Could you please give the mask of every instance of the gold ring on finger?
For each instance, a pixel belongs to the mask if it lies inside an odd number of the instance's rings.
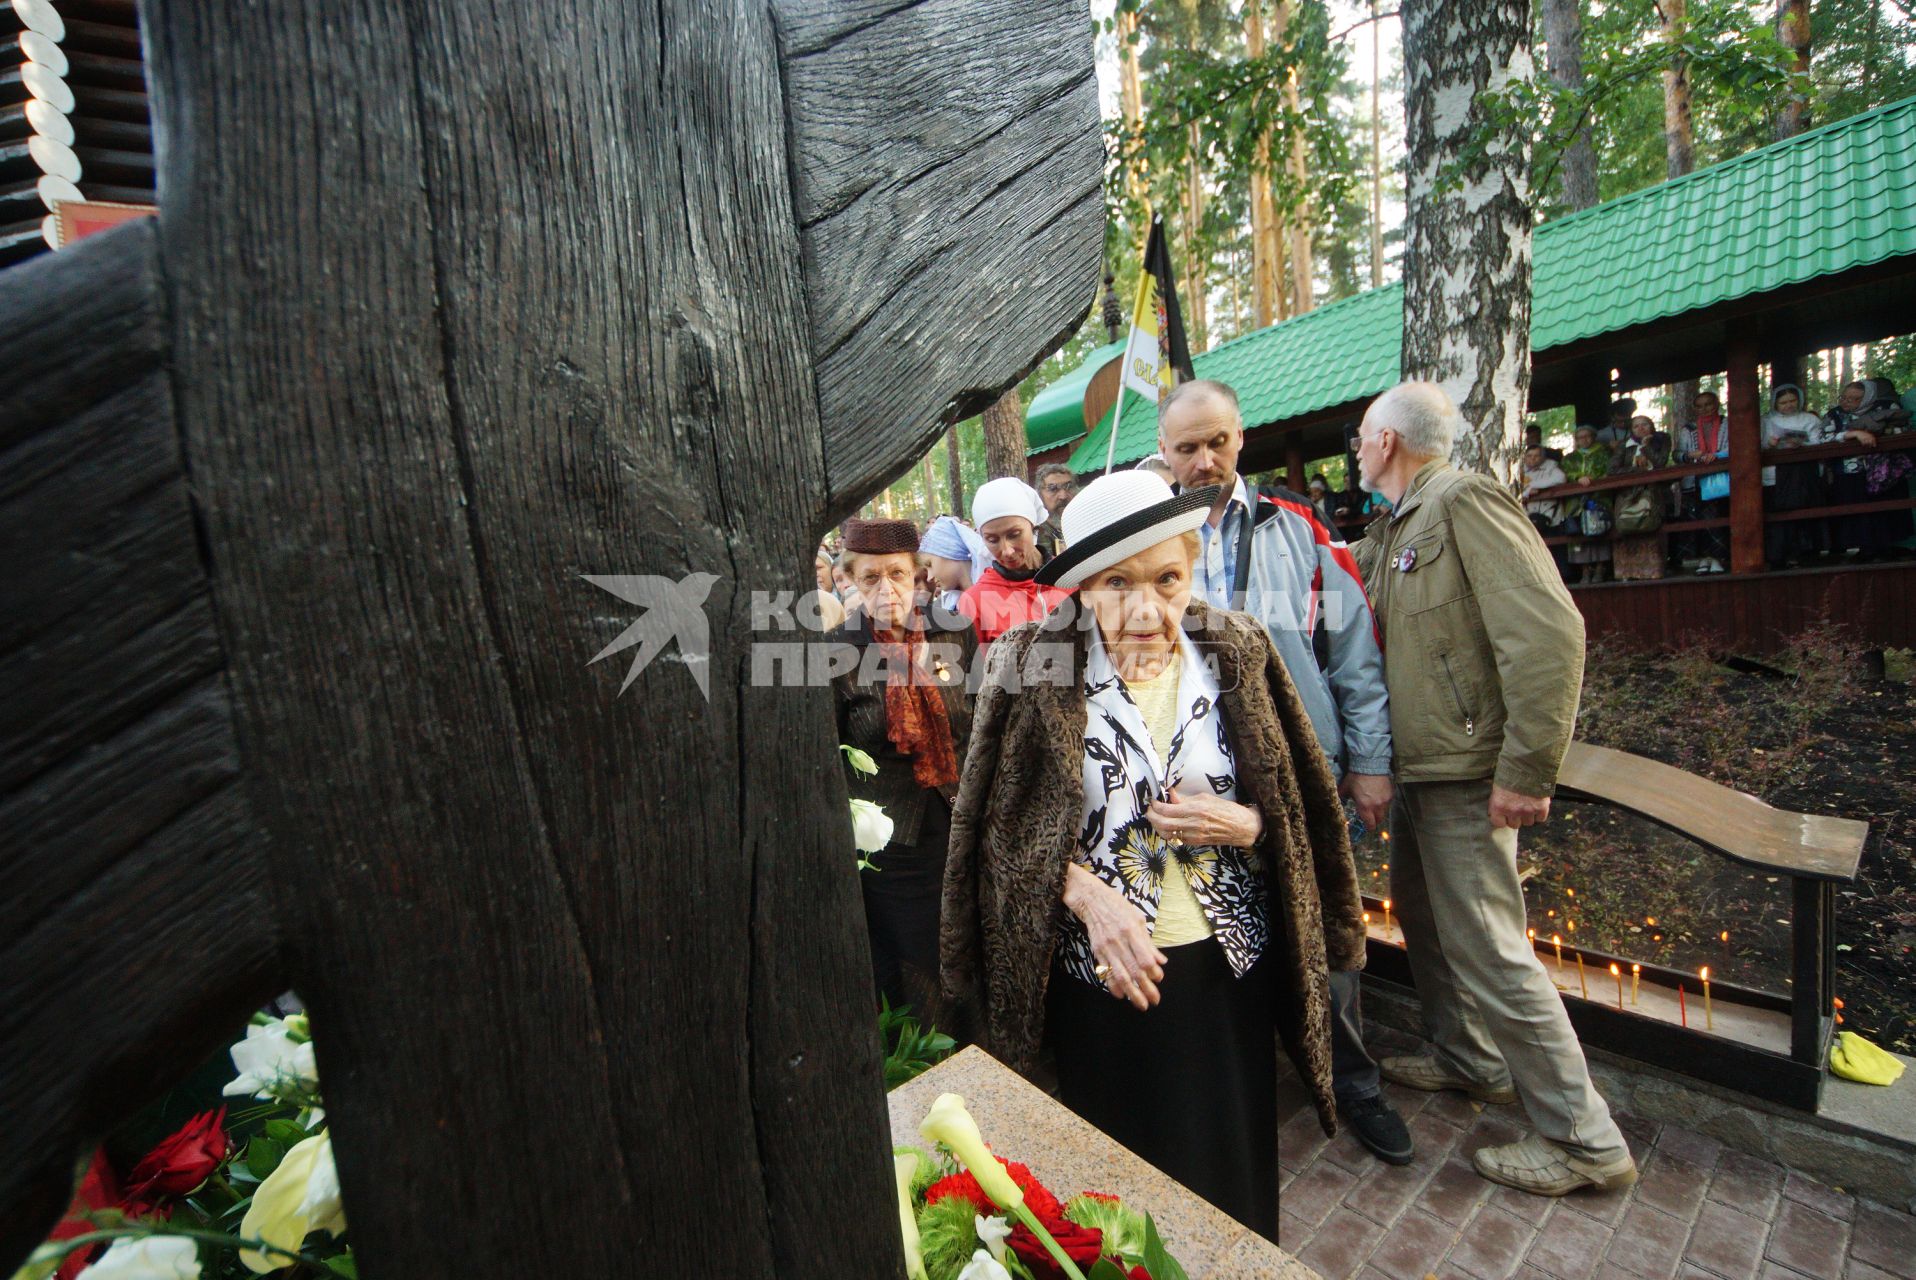
[[[1100,982],[1108,981],[1112,971],[1110,965],[1099,963],[1094,970],[1094,974]]]

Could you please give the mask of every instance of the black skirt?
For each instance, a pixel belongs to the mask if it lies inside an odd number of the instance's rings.
[[[1160,1004],[1145,1013],[1053,965],[1048,992],[1047,1035],[1056,1057],[1060,1097],[1070,1109],[1116,1141],[1248,1227],[1275,1242],[1278,1222],[1277,1073],[1271,957],[1269,950],[1241,977],[1234,976],[1218,942],[1209,939],[1169,949]]]
[[[917,840],[910,846],[892,845],[867,858],[876,867],[860,874],[877,993],[894,1009],[909,1006],[922,1027],[940,1026],[941,1009],[938,998],[940,909],[949,836],[950,808],[941,795],[931,795],[927,798]]]

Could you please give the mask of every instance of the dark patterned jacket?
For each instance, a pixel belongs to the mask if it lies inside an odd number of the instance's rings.
[[[1042,1037],[1046,989],[1061,931],[1063,882],[1079,840],[1086,709],[1083,684],[1087,640],[1070,609],[1009,631],[992,646],[953,815],[941,928],[941,976],[945,1001],[961,1032],[1019,1071],[1033,1069]],[[1324,1132],[1334,1134],[1328,971],[1363,968],[1365,931],[1343,808],[1308,716],[1261,623],[1192,602],[1190,638],[1216,664],[1226,729],[1236,762],[1238,795],[1263,813],[1265,832],[1255,851],[1263,872],[1278,991],[1277,1029],[1313,1096]],[[1046,661],[1069,667],[1053,677],[1038,673]]]
[[[840,629],[829,634],[829,644],[847,646],[858,654],[859,664],[833,678],[839,741],[869,753],[880,768],[875,777],[849,776],[850,795],[879,804],[895,825],[891,843],[902,848],[916,845],[927,804],[947,804],[950,800],[916,784],[912,760],[891,745],[885,705],[885,684],[876,664],[865,661],[874,637],[868,616],[855,610]],[[941,609],[928,609],[920,615],[926,627],[926,653],[934,671],[947,670],[953,678],[941,688],[956,753],[962,768],[970,728],[972,699],[967,680],[976,661],[977,639],[969,621]]]

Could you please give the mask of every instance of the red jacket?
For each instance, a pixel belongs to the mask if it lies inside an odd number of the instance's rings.
[[[1006,630],[1043,617],[1057,604],[1070,596],[1071,590],[1064,588],[1043,586],[1031,579],[1016,581],[1004,577],[994,565],[960,595],[958,611],[973,623],[979,640],[981,651]]]

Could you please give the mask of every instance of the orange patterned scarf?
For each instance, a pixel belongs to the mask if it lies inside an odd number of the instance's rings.
[[[874,630],[874,637],[884,659],[887,673],[885,700],[888,739],[896,749],[913,757],[914,778],[921,787],[936,788],[956,785],[959,771],[948,717],[939,684],[920,668],[925,646],[923,631],[907,628],[905,640],[885,640]]]

